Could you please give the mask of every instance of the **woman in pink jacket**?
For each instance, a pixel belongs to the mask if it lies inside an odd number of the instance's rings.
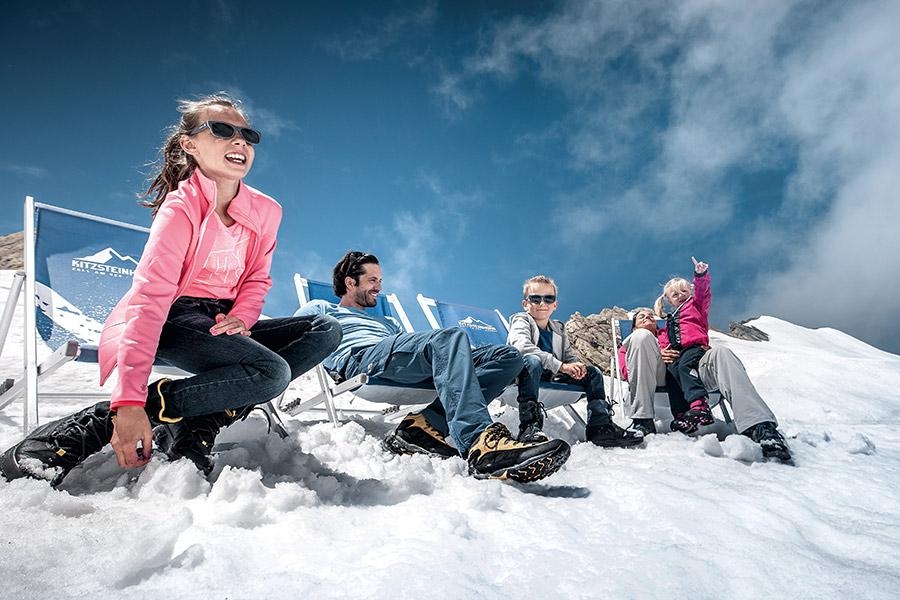
[[[252,166],[260,134],[250,127],[237,102],[221,94],[179,103],[182,117],[161,150],[161,168],[144,195],[154,217],[149,238],[134,276],[132,286],[107,319],[100,341],[101,384],[118,365],[119,375],[110,400],[41,427],[1,456],[0,471],[9,479],[26,476],[48,479],[55,485],[88,456],[111,442],[120,466],[133,469],[149,462],[153,440],[170,458],[189,457],[206,475],[212,471],[210,452],[219,429],[246,415],[253,407],[280,395],[291,381],[320,362],[335,349],[341,338],[340,325],[327,315],[259,320],[265,296],[271,285],[269,273],[282,207],[273,199],[242,182]],[[147,382],[156,359],[194,374],[184,379]]]

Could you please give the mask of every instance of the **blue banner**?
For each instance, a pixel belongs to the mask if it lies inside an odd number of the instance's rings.
[[[469,337],[472,347],[479,347],[494,344],[506,344],[507,334],[507,328],[496,311],[457,304],[452,304],[438,301],[436,304],[439,322],[442,327],[462,327]]]
[[[42,338],[53,348],[72,338],[88,344],[97,344],[103,323],[118,301],[131,286],[132,277],[148,237],[148,229],[92,218],[88,215],[68,214],[43,205],[35,208],[35,282],[38,307],[37,314],[37,328]]]

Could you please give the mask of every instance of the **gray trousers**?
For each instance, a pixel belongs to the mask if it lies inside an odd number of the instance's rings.
[[[707,390],[719,390],[724,398],[731,405],[737,431],[742,432],[761,422],[777,422],[774,415],[752,384],[741,361],[730,349],[723,347],[712,347],[701,359],[699,365],[699,376]],[[664,385],[666,370],[655,335],[644,329],[635,329],[624,342],[626,349],[626,365],[629,377],[630,401],[626,407],[626,415],[634,419],[643,418],[655,418],[654,399],[656,387]]]

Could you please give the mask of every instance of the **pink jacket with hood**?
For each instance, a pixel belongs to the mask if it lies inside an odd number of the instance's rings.
[[[210,251],[215,238],[216,183],[195,169],[192,175],[166,196],[154,219],[148,240],[134,275],[132,286],[106,320],[99,345],[100,381],[102,385],[118,365],[119,377],[111,398],[111,409],[127,405],[144,406],[147,395],[147,383],[155,357],[162,328],[172,305],[198,273]],[[228,214],[250,232],[245,269],[237,286],[238,292],[229,315],[238,317],[248,329],[256,323],[261,313],[265,296],[271,286],[270,268],[282,212],[281,206],[272,198],[240,182],[237,196],[229,203]]]

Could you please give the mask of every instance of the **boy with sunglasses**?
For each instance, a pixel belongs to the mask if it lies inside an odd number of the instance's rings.
[[[586,365],[578,359],[569,342],[564,324],[550,318],[558,306],[556,285],[552,278],[539,275],[524,281],[522,306],[526,311],[511,315],[508,342],[522,353],[524,367],[518,378],[518,396],[520,423],[518,439],[522,441],[535,441],[549,439],[543,432],[543,408],[539,401],[539,382],[548,380],[583,385],[587,398],[587,414],[586,439],[596,445],[603,447],[628,447],[640,444],[644,439],[640,433],[625,430],[613,423],[611,406],[606,400],[602,373],[594,365]]]

